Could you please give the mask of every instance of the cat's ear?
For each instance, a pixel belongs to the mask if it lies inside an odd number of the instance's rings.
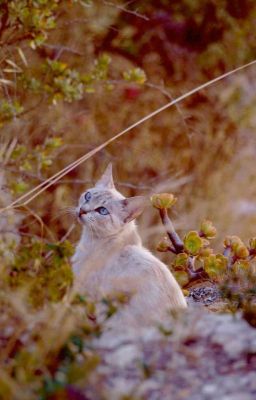
[[[97,182],[95,186],[96,187],[102,187],[110,189],[114,189],[115,188],[112,173],[112,165],[113,164],[109,163],[105,171],[101,177]]]
[[[147,201],[146,197],[142,196],[134,196],[136,197],[131,197],[120,201],[122,206],[122,210],[123,218],[124,223],[127,223],[133,220],[139,216],[143,211],[146,205],[147,205]]]

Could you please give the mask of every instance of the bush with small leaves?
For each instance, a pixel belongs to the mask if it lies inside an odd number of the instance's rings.
[[[170,218],[167,213],[167,209],[170,208],[171,201],[174,197],[173,194],[155,194],[151,199],[152,205],[159,210],[160,215],[167,234],[170,240],[169,243],[167,237],[158,245],[157,250],[162,251],[169,251],[175,254],[171,263],[171,267],[177,280],[182,288],[187,288],[193,285],[195,280],[200,281],[206,279],[218,284],[223,297],[231,303],[230,308],[236,310],[240,308],[251,308],[252,303],[256,301],[256,271],[255,266],[256,250],[256,241],[253,237],[249,242],[249,246],[246,246],[238,236],[229,236],[224,239],[223,244],[224,249],[223,254],[217,253],[215,254],[210,241],[217,235],[217,230],[211,221],[207,220],[202,221],[199,230],[191,231],[185,234],[183,241],[175,230]],[[165,216],[163,219],[163,210],[165,210]]]

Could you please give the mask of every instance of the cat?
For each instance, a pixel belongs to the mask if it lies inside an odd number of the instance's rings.
[[[128,295],[129,301],[112,317],[113,325],[118,326],[122,329],[128,326],[137,329],[142,326],[146,326],[158,323],[164,322],[168,311],[172,309],[184,309],[187,305],[181,289],[166,265],[164,264],[143,246],[134,221],[144,210],[146,203],[146,197],[140,196],[125,198],[115,187],[112,175],[112,165],[110,164],[95,186],[82,194],[76,212],[77,216],[83,228],[81,237],[72,260],[72,264],[74,275],[74,287],[80,292],[85,292],[93,301],[98,301],[104,297],[120,292]]]

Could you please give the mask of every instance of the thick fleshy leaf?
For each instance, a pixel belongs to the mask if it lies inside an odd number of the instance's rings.
[[[181,287],[183,287],[187,285],[189,281],[189,277],[187,272],[183,271],[176,271],[173,273],[177,281]]]
[[[216,279],[220,278],[225,272],[226,270],[228,261],[226,257],[221,254],[217,254],[217,255],[212,254],[204,259],[204,268],[207,273],[211,278]]]
[[[155,194],[152,196],[151,197],[151,202],[154,207],[158,209],[166,209],[170,208],[175,204],[177,200],[172,193],[161,193],[159,194]]]
[[[187,267],[188,259],[188,254],[184,253],[181,253],[177,255],[174,260],[174,268],[177,267]]]
[[[197,255],[202,247],[203,245],[203,241],[201,237],[199,236],[198,232],[194,231],[190,231],[184,238],[184,247],[187,252],[192,255]]]

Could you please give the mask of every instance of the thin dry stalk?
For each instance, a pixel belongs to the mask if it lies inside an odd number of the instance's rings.
[[[19,204],[20,205],[26,205],[63,177],[82,163],[90,158],[116,140],[134,128],[172,106],[184,100],[194,94],[222,80],[227,77],[232,75],[237,72],[256,64],[256,59],[251,62],[234,69],[211,80],[195,88],[173,100],[149,114],[144,117],[117,134],[92,150],[87,153],[69,165],[28,192],[17,199],[6,207],[1,209],[0,208],[0,213],[8,210]],[[25,201],[22,203],[20,202]]]

